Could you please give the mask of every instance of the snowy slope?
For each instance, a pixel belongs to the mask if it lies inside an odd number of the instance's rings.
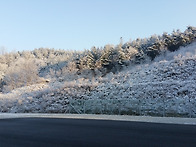
[[[169,52],[155,59],[152,63],[136,65],[133,65],[126,69],[116,74],[109,73],[104,77],[97,77],[90,79],[86,79],[79,77],[70,82],[54,82],[38,84],[17,89],[7,94],[0,94],[0,112],[29,112],[52,113],[66,113],[70,112],[79,113],[101,113],[116,114],[145,115],[168,116],[177,116],[196,117],[196,42],[186,47],[183,47],[179,50],[173,53]]]

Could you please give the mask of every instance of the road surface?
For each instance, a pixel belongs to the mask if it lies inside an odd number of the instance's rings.
[[[125,146],[127,147],[148,146],[152,147],[153,146],[166,147],[164,146],[179,147],[183,146],[186,147],[196,147],[196,125],[167,124],[157,123],[134,122],[128,121],[99,120],[79,119],[55,118],[14,118],[12,119],[0,119],[0,147],[67,147],[71,146],[86,147],[105,147],[121,147]]]

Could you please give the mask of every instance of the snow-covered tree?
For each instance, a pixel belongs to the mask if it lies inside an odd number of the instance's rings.
[[[124,64],[126,63],[127,59],[125,53],[123,51],[122,47],[119,45],[115,47],[114,47],[110,45],[107,46],[106,45],[103,53],[101,57],[100,58],[100,59],[102,66],[108,70],[109,73],[110,71],[115,72],[121,69]]]
[[[40,77],[38,75],[38,69],[39,61],[34,60],[30,59],[29,60],[22,58],[20,58],[17,62],[13,63],[10,66],[7,70],[3,79],[4,84],[5,83],[3,88],[5,92],[6,91],[9,91],[19,87],[30,85],[35,83],[40,82],[42,81]]]

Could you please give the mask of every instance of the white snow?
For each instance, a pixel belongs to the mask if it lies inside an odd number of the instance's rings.
[[[116,74],[109,73],[104,77],[97,77],[93,79],[85,79],[81,77],[76,77],[76,79],[72,81],[62,82],[55,82],[55,81],[48,83],[37,84],[16,89],[6,94],[0,93],[0,112],[23,113],[31,112],[34,113],[86,113],[109,114],[147,115],[160,116],[173,116],[196,117],[196,43],[194,43],[189,46],[172,53],[168,53],[157,58],[152,63],[136,65],[133,65],[126,69]]]

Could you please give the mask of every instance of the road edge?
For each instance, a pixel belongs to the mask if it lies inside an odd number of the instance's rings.
[[[53,114],[29,113],[0,113],[0,120],[3,119],[23,118],[58,118],[77,119],[88,119],[101,120],[105,120],[124,121],[141,122],[156,123],[175,124],[196,125],[196,118],[189,118],[171,117],[161,117],[143,116],[137,116],[119,115],[103,115],[85,114]]]

